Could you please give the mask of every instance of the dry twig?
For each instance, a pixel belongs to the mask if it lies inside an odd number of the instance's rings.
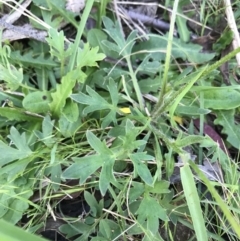
[[[234,16],[230,0],[224,0],[224,2],[226,9],[225,11],[226,13],[228,24],[230,28],[233,32],[234,33],[234,37],[232,42],[233,50],[234,50],[240,47],[240,39],[238,30]],[[240,67],[240,54],[239,52],[236,56],[237,64],[238,62],[238,67]]]

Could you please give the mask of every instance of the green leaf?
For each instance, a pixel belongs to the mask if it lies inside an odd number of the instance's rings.
[[[175,112],[179,114],[177,115],[183,116],[181,115],[194,116],[192,115],[198,116],[202,114],[202,115],[206,115],[212,112],[210,111],[212,110],[200,108],[196,106],[191,106],[183,105],[185,106],[179,105],[178,105]]]
[[[59,120],[59,129],[62,135],[67,138],[70,137],[74,136],[74,135],[81,125],[82,123],[81,119],[79,118],[76,122],[72,122],[67,119],[64,115],[62,115]]]
[[[147,231],[148,229],[151,233],[151,235],[153,238],[156,234],[158,230],[159,226],[159,219],[165,221],[169,220],[168,219],[167,215],[166,210],[162,208],[158,201],[154,198],[151,197],[147,195],[146,194],[141,202],[139,207],[136,213],[138,215],[137,220],[140,224],[144,224],[145,221],[147,221]]]
[[[184,97],[194,84],[201,76],[206,69],[208,67],[205,67],[191,74],[186,77],[187,78],[185,79],[190,81],[186,81],[186,85],[181,88],[170,97],[172,99],[168,106],[166,107],[170,109],[170,114],[172,126],[173,124],[174,126],[173,121],[173,116],[176,109],[178,105],[182,99]]]
[[[233,39],[233,37],[234,35],[232,30],[228,28],[226,28],[223,33],[222,33],[220,38],[216,41],[217,42],[213,44],[213,50],[217,52],[217,53],[221,53],[221,51],[225,50],[229,45],[230,44],[232,43]]]
[[[52,166],[51,167],[51,178],[50,178],[52,183],[52,187],[54,191],[58,191],[61,183],[61,180],[62,168],[60,163],[58,163]]]
[[[64,178],[71,179],[80,178],[80,184],[84,183],[89,176],[95,172],[98,168],[102,166],[102,169],[100,175],[99,187],[102,195],[105,195],[111,181],[114,181],[115,179],[113,175],[113,169],[115,158],[112,152],[108,148],[105,143],[103,143],[91,132],[87,130],[87,139],[89,143],[95,151],[100,154],[88,156],[81,158],[72,158],[76,162],[64,171],[62,177]]]
[[[121,28],[120,27],[118,21],[114,24],[111,19],[107,18],[108,17],[103,17],[103,22],[106,29],[105,30],[115,43],[113,43],[107,40],[103,40],[102,43],[106,49],[107,48],[110,49],[110,50],[119,54],[125,57],[126,55],[130,55],[132,53],[132,49],[135,43],[135,41],[133,40],[137,39],[137,32],[136,30],[131,32],[128,36],[126,42],[125,39],[123,37]]]
[[[54,23],[56,19],[60,18],[60,22],[57,22],[53,27],[53,24],[49,25],[53,28],[58,28],[61,24],[63,21],[69,23],[70,23],[76,28],[78,27],[79,23],[75,20],[74,15],[72,12],[66,11],[66,7],[65,2],[61,2],[57,0],[52,0],[49,2],[48,0],[47,2],[51,7],[51,11],[46,11],[52,18],[53,19],[52,22]],[[53,12],[57,13],[54,15]],[[56,16],[56,14],[58,16],[57,18]]]
[[[105,156],[104,159],[103,166],[102,164],[102,169],[100,175],[99,187],[102,195],[103,196],[105,195],[108,188],[109,188],[110,182],[114,182],[115,179],[113,173],[113,168],[115,160],[115,158],[110,156]]]
[[[102,43],[107,40],[107,36],[106,33],[105,33],[99,29],[91,29],[87,34],[87,39],[90,45],[90,46],[95,47],[99,47],[100,52],[103,52],[106,56],[116,58],[118,58],[118,54],[117,54],[110,50],[110,48],[105,44]]]
[[[106,30],[105,30],[108,34],[117,44],[119,49],[122,50],[123,50],[125,45],[125,41],[123,37],[121,29],[117,20],[115,25],[111,19],[104,16],[102,19],[103,21],[104,27],[105,25]]]
[[[73,158],[73,159],[75,163],[73,164],[64,171],[62,175],[62,178],[69,179],[76,179],[80,178],[80,185],[82,185],[90,175],[94,173],[98,168],[102,166],[105,160],[104,156],[100,155],[97,154],[97,155],[86,156],[81,158]]]
[[[111,150],[107,147],[106,143],[102,142],[101,141],[101,140],[94,135],[91,131],[87,131],[86,135],[87,137],[88,142],[95,151],[100,154],[112,155],[112,154]]]
[[[48,36],[46,39],[51,49],[50,52],[52,56],[56,57],[59,61],[60,62],[64,62],[64,61],[71,53],[71,48],[68,48],[66,51],[64,44],[65,46],[65,39],[63,31],[58,32],[55,28],[50,28],[48,32]],[[70,45],[71,47],[71,44]]]
[[[56,143],[51,150],[51,157],[50,164],[46,170],[45,175],[50,175],[50,179],[52,183],[52,187],[55,192],[58,191],[61,183],[62,166],[61,168],[62,159],[57,153],[57,143]]]
[[[128,200],[129,198],[129,204],[130,204],[136,200],[144,193],[145,189],[145,185],[143,183],[137,182],[132,182],[132,187],[130,189],[129,195]]]
[[[35,68],[35,71],[34,69],[36,76],[37,82],[37,86],[40,91],[45,91],[49,89],[49,77],[55,75],[53,74],[54,70],[48,70],[47,68],[43,68],[41,69]]]
[[[17,109],[5,107],[0,107],[0,116],[6,117],[9,120],[24,121],[33,122],[37,122],[42,121],[42,118],[40,117],[28,114],[24,111],[21,109]]]
[[[143,163],[143,161],[152,160],[155,158],[143,152],[139,152],[139,153],[130,154],[129,156],[133,163],[134,167],[134,171],[139,174],[139,175],[145,183],[151,186],[153,185],[153,179],[149,170],[146,164]]]
[[[117,52],[115,54],[120,52],[121,50],[118,45],[107,40],[103,40],[102,43],[103,43],[103,47],[104,45],[106,49],[107,48],[112,52]]]
[[[145,190],[146,188],[146,192],[147,191],[151,193],[163,194],[164,193],[170,193],[169,187],[170,183],[167,181],[162,180],[160,181],[155,182],[153,187],[149,186],[146,186]]]
[[[28,146],[27,146],[25,137],[20,135],[17,130],[13,127],[11,129],[11,134],[10,136],[12,140],[14,143],[18,148],[16,149],[5,144],[4,142],[0,141],[0,151],[1,155],[0,162],[0,166],[2,166],[13,161],[18,159],[22,159],[27,157],[31,155],[32,153]],[[15,135],[16,133],[16,137],[11,135]]]
[[[42,132],[38,131],[40,130],[35,130],[34,133],[40,141],[42,141],[46,146],[51,147],[52,147],[55,142],[54,137],[53,139],[53,134],[54,120],[52,122],[49,115],[48,115],[44,117],[42,124]]]
[[[73,49],[73,53],[69,61],[67,68],[69,71],[73,70],[75,65],[76,65],[76,56],[78,52],[78,49],[81,44],[82,36],[84,32],[84,30],[87,24],[87,20],[89,19],[89,16],[93,6],[94,0],[88,0],[86,3],[85,7],[82,14],[81,15],[81,19],[80,23],[78,23],[76,27],[77,29],[77,34],[74,42]]]
[[[137,134],[138,136],[138,131],[136,127],[135,127],[133,122],[131,120],[127,119],[125,128],[127,136],[128,135],[130,135],[134,138],[136,138]]]
[[[190,31],[188,29],[187,23],[187,19],[179,15],[177,15],[176,18],[176,23],[179,35],[180,35],[180,38],[183,42],[188,43],[190,39]],[[182,6],[179,5],[178,8],[178,13],[182,15],[184,15],[183,11],[182,10]]]
[[[10,199],[9,195],[14,194],[15,194],[15,193],[6,188],[6,189],[3,187],[1,187],[0,202],[0,218],[2,218],[8,211],[9,203]]]
[[[112,79],[110,79],[109,84],[108,86],[107,84],[107,87],[109,91],[111,97],[112,103],[116,108],[119,100],[119,95],[117,86],[114,80]]]
[[[181,41],[181,40],[177,38],[173,38],[172,48],[172,52],[171,54],[174,59],[176,59],[180,58],[183,60],[187,60],[192,63],[200,64],[208,61],[214,58],[216,54],[212,53],[201,53],[202,47],[198,45],[190,43],[185,43]],[[145,41],[135,46],[133,50],[135,52],[141,51],[142,53],[144,49],[147,52],[151,51],[152,53],[151,58],[152,56],[152,60],[163,61],[165,58],[165,51],[167,47],[168,39],[168,35],[163,36],[155,35],[150,35],[148,41]],[[143,59],[145,55],[149,54],[147,53],[145,54],[137,54],[136,57],[137,58]]]
[[[190,168],[188,164],[185,164],[180,170],[181,178],[184,192],[185,196],[191,216],[194,228],[196,234],[197,240],[208,240],[207,230],[205,226],[205,221],[204,221],[202,212],[200,204],[199,195],[196,188],[196,184],[195,184],[193,175]],[[187,161],[186,157],[182,155],[181,157]]]
[[[216,87],[217,88],[212,88],[208,90],[203,90],[204,96],[204,107],[207,108],[218,110],[227,110],[234,109],[240,106],[240,92],[236,90],[224,88]]]
[[[178,139],[175,141],[175,145],[180,148],[187,147],[187,146],[191,146],[192,144],[201,143],[206,142],[204,141],[211,139],[207,136],[203,137],[205,136],[194,135],[191,135],[187,136],[183,138]]]
[[[159,61],[156,61],[152,60],[152,54],[148,54],[142,61],[139,65],[137,69],[136,73],[139,72],[144,73],[148,75],[156,74],[158,72],[161,65]],[[142,92],[147,94],[151,91],[152,92],[156,92],[158,91],[160,87],[160,84],[157,80],[156,82],[156,78],[151,77],[151,78],[144,79],[139,81],[139,85]]]
[[[116,124],[117,122],[116,116],[116,112],[115,110],[111,110],[107,115],[100,119],[102,120],[101,128],[105,129],[106,128],[112,123]]]
[[[18,107],[22,107],[22,99],[19,99],[19,97],[16,97],[8,93],[6,93],[2,91],[0,91],[0,101],[2,101],[2,103],[6,102],[6,100],[13,104],[13,106]]]
[[[91,226],[86,224],[82,222],[75,222],[68,224],[64,224],[59,227],[59,231],[60,229],[61,233],[66,234],[66,238],[70,238],[77,235],[82,233],[82,234],[90,232],[92,228]]]
[[[84,191],[84,198],[87,203],[89,206],[91,210],[91,215],[94,217],[100,217],[102,214],[102,208],[103,208],[101,203],[102,202],[98,203],[93,194],[90,193],[86,191]]]
[[[9,67],[4,67],[1,63],[0,65],[0,72],[1,80],[5,81],[7,83],[7,87],[11,89],[12,90],[17,90],[21,83],[22,83],[23,79],[23,69],[21,68],[18,69],[12,65],[7,66]]]
[[[5,212],[1,219],[3,219],[14,224],[15,224],[21,219],[24,212],[29,207],[29,203],[31,203],[31,202],[27,200],[33,195],[33,193],[31,189],[33,182],[33,174],[32,176],[28,175],[25,177],[21,176],[17,178],[16,179],[16,176],[14,181],[10,180],[4,178],[5,174],[4,176],[1,176],[0,185],[4,192],[0,195],[0,211],[2,207],[3,209],[7,208],[7,212]],[[5,198],[7,198],[7,206],[1,206],[5,203],[4,200]],[[34,206],[37,208],[37,205]],[[6,176],[8,179],[7,175]]]
[[[87,132],[86,136],[89,143],[94,150],[101,155],[104,160],[102,164],[102,169],[100,174],[100,178],[99,185],[102,196],[103,194],[104,196],[109,186],[110,182],[114,180],[113,171],[113,167],[115,159],[113,154],[111,150],[109,149],[108,148],[105,143],[101,142],[92,132],[88,131]]]
[[[46,146],[51,147],[53,145],[54,141],[52,136],[54,124],[55,121],[53,119],[51,122],[51,119],[49,115],[48,115],[46,116],[45,116],[43,121],[42,124],[42,135],[43,133],[42,137],[43,141]]]
[[[107,40],[107,37],[106,33],[105,33],[99,29],[96,29],[92,28],[94,29],[90,29],[87,34],[87,39],[89,43],[92,47],[96,47],[99,46],[100,50],[105,53],[105,50],[107,50],[102,43],[102,40]]]
[[[7,241],[17,241],[21,240],[30,241],[32,240],[37,241],[48,241],[36,235],[29,233],[22,229],[11,224],[10,223],[3,220],[0,220],[0,226],[2,227],[0,231],[0,235],[2,240]]]
[[[16,147],[20,150],[25,151],[27,153],[31,153],[31,149],[28,147],[26,137],[25,132],[20,135],[20,134],[15,127],[11,127],[10,131],[10,135],[8,136]]]
[[[49,104],[51,100],[51,96],[49,92],[45,91],[37,91],[30,93],[24,97],[23,102],[23,107],[27,110],[34,113],[47,113],[49,110]]]
[[[77,68],[81,68],[85,66],[94,67],[94,66],[98,66],[97,61],[101,61],[102,60],[106,57],[104,54],[100,53],[98,53],[99,47],[90,48],[90,47],[89,43],[85,43],[87,44],[84,44],[84,48],[78,50],[77,61]]]
[[[113,106],[112,105],[112,110],[105,116],[103,118],[101,127],[104,128],[106,128],[108,126],[113,122],[115,124],[117,123],[116,114],[117,107],[119,99],[119,96],[117,86],[114,81],[115,80],[110,79],[109,84],[107,87],[109,91],[111,98]]]
[[[60,116],[61,113],[66,103],[67,98],[72,94],[72,90],[75,85],[76,81],[76,76],[73,75],[76,73],[72,72],[69,72],[68,74],[61,79],[61,84],[58,84],[55,92],[51,94],[53,100],[52,101],[49,105],[50,107],[50,109],[54,115],[59,116]]]
[[[30,157],[24,158],[15,162],[10,163],[7,165],[6,165],[0,169],[0,176],[4,175],[2,174],[7,174],[7,181],[12,180],[13,180],[17,177],[15,176],[20,176],[24,173],[27,166],[32,160],[32,159],[31,155]]]
[[[7,213],[1,218],[11,223],[15,224],[20,220],[21,220],[23,213],[29,206],[27,202],[22,200],[17,199],[13,200],[12,200],[8,207],[8,209]],[[32,197],[33,192],[30,192],[28,195],[28,199],[31,195]]]
[[[23,55],[20,54],[20,51],[16,51],[11,53],[11,60],[13,60],[15,62],[20,63],[25,66],[31,66],[39,68],[47,67],[50,68],[57,67],[58,64],[50,58],[45,58],[43,53],[38,56],[36,57],[32,57],[37,55],[32,51],[25,52],[27,53]]]
[[[71,99],[67,99],[66,102],[66,104],[63,109],[62,115],[70,122],[72,122],[72,123],[77,121],[79,117],[79,109],[77,103],[74,103]]]
[[[109,219],[102,219],[100,220],[99,229],[100,233],[107,239],[101,239],[96,238],[95,241],[104,241],[113,240],[121,235],[121,229],[119,224]]]
[[[72,94],[71,97],[73,100],[79,103],[84,104],[89,106],[87,107],[85,107],[83,111],[84,114],[87,114],[97,110],[111,109],[115,107],[114,106],[110,104],[94,90],[91,87],[87,86],[86,89],[89,95],[89,96],[83,93],[76,94]]]
[[[146,141],[144,140],[136,140],[137,135],[138,137],[139,132],[138,128],[134,126],[133,122],[128,119],[127,119],[125,127],[125,134],[123,131],[122,135],[119,136],[119,140],[120,138],[122,142],[122,147],[124,151],[125,154],[132,153],[134,149],[139,149],[141,146],[146,144]],[[128,144],[131,143],[131,145]]]
[[[219,125],[220,125],[223,127],[222,132],[226,134],[227,136],[227,141],[233,146],[238,149],[240,148],[240,126],[235,124],[235,110],[230,110],[226,111],[222,110],[220,111],[216,111],[217,118],[215,119],[214,124]]]
[[[226,218],[226,223],[227,221],[230,225],[230,226],[235,233],[239,240],[240,236],[239,224],[238,222],[236,219],[236,218],[229,208],[229,206],[225,201],[218,193],[218,192],[215,188],[212,182],[210,182],[202,172],[203,171],[200,171],[196,164],[192,162],[190,162],[191,167],[197,175],[203,182],[206,186],[208,190],[216,201],[217,202],[217,206],[222,212]],[[198,239],[201,240],[209,240],[207,239]],[[205,235],[203,234],[202,234],[203,237]],[[199,238],[200,236],[201,234],[199,234]]]
[[[124,50],[121,50],[123,56],[128,53],[130,54],[132,53],[132,49],[135,43],[135,40],[139,39],[138,38],[137,36],[138,32],[137,30],[133,30],[128,36],[126,42]]]

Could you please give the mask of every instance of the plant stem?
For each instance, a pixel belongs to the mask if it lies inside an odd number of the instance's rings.
[[[203,72],[202,77],[205,76],[206,76],[212,71],[216,69],[229,60],[233,57],[238,53],[240,52],[240,47],[236,49],[225,56],[215,63],[211,65]]]
[[[174,100],[177,96],[181,94],[181,92],[186,88],[183,86],[177,91],[172,94],[171,98],[169,98],[164,104],[164,101],[158,102],[160,101],[159,99],[152,113],[152,118],[153,122],[157,122],[156,121],[164,110],[170,105],[173,104]],[[221,66],[223,64],[228,61],[238,53],[240,52],[240,47],[236,49],[228,54],[218,61],[206,68],[198,78],[199,79],[208,75],[214,70]],[[196,79],[195,83],[197,81]],[[187,82],[186,85],[188,84]]]
[[[154,120],[159,113],[162,108],[163,101],[166,90],[167,83],[168,77],[168,73],[170,64],[172,48],[173,36],[177,10],[179,0],[175,0],[174,3],[171,20],[170,27],[168,40],[166,57],[165,62],[164,73],[163,75],[162,86],[157,104],[153,111],[155,114],[153,118]]]
[[[88,0],[87,2],[86,0],[86,5],[83,12],[80,24],[78,28],[77,35],[75,40],[73,53],[72,58],[71,58],[68,66],[68,70],[69,72],[73,70],[75,62],[76,57],[78,50],[81,38],[85,27],[94,2],[94,0]]]
[[[144,109],[144,104],[143,99],[140,88],[139,87],[137,79],[132,67],[131,61],[129,56],[127,55],[126,59],[128,66],[130,74],[133,84],[134,89],[136,93],[138,101],[140,108],[141,111],[145,110]]]

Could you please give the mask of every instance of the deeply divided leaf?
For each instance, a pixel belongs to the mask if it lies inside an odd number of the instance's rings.
[[[72,72],[69,72],[68,74],[61,79],[61,83],[59,84],[57,84],[56,92],[55,92],[51,94],[52,98],[52,102],[49,104],[50,108],[50,109],[54,115],[59,116],[60,116],[62,110],[66,103],[67,98],[71,95],[73,87],[75,86],[76,80],[74,77],[75,77]]]
[[[217,116],[217,117],[214,122],[214,124],[219,125],[221,125],[223,129],[221,131],[227,135],[227,141],[234,147],[238,149],[240,148],[240,128],[239,124],[235,124],[234,116],[235,112],[234,110],[221,110],[216,112]]]

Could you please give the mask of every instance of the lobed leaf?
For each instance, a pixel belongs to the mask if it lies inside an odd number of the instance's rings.
[[[37,55],[32,52],[33,51],[28,51],[26,54],[22,55],[21,55],[20,51],[16,51],[11,53],[11,60],[15,62],[20,63],[25,66],[30,66],[40,68],[46,67],[49,68],[57,67],[58,64],[53,60],[50,58],[45,58],[43,54],[38,55],[40,56],[34,57],[32,57]]]
[[[108,34],[114,41],[116,44],[117,42],[118,49],[120,50],[124,49],[125,44],[125,40],[124,40],[122,32],[118,22],[115,25],[114,23],[111,19],[104,16],[102,19],[103,21],[103,23],[106,29],[105,30]]]
[[[151,160],[155,159],[152,156],[148,155],[147,154],[143,152],[139,152],[139,153],[130,154],[130,156],[129,156],[133,163],[135,172],[138,173],[142,180],[147,184],[151,186],[153,185],[153,179],[150,171],[146,164],[143,163],[143,161]]]
[[[63,32],[63,31],[58,32],[55,28],[50,28],[48,32],[48,36],[50,36],[46,38],[46,40],[48,43],[51,50],[50,51],[51,55],[57,58],[59,61],[60,62],[64,61],[71,53],[71,48],[67,48],[69,49],[65,50],[65,38]]]
[[[90,47],[89,43],[85,43],[87,44],[84,44],[84,48],[78,50],[77,59],[77,65],[80,69],[85,66],[94,67],[94,66],[98,66],[97,61],[101,61],[102,60],[106,57],[104,54],[100,53],[98,53],[99,47],[90,48]]]
[[[83,94],[85,93],[73,94],[72,93],[71,98],[75,101],[83,104],[88,105],[88,106],[84,108],[83,113],[86,114],[90,113],[97,110],[112,109],[113,107],[114,106],[110,104],[94,90],[91,87],[87,86],[86,89],[89,95]]]
[[[99,154],[103,154],[112,155],[112,153],[108,148],[106,144],[107,143],[104,143],[98,138],[90,131],[87,131],[86,135],[88,142],[95,151]]]
[[[80,158],[73,158],[74,162],[75,162],[62,173],[62,178],[69,179],[79,179],[80,177],[80,185],[82,185],[91,174],[92,174],[99,168],[103,165],[104,161],[105,158],[101,155],[97,154],[95,155],[87,156]]]
[[[102,31],[99,29],[90,29],[92,30],[88,31],[87,37],[88,43],[89,41],[90,46],[95,47],[99,46],[99,50],[105,54],[107,55],[105,56],[116,58],[118,57],[118,54],[114,53],[109,47],[108,44],[107,44],[103,42],[107,40],[107,34]],[[119,53],[120,50],[118,49],[117,53]],[[112,43],[108,41],[111,45]]]
[[[150,236],[154,237],[156,234],[158,230],[159,226],[159,219],[165,221],[169,220],[168,219],[166,211],[164,208],[162,208],[158,201],[154,198],[150,197],[149,195],[145,195],[145,196],[141,202],[139,207],[136,213],[138,215],[137,219],[140,224],[143,224],[145,221],[146,219],[147,225],[147,229],[150,230],[152,235]]]
[[[16,147],[20,150],[25,151],[27,153],[31,153],[31,149],[29,147],[27,143],[25,132],[21,134],[18,131],[15,127],[11,127],[10,131],[10,135],[8,136]]]
[[[214,124],[219,125],[220,125],[223,127],[222,132],[226,134],[227,136],[227,141],[233,146],[238,149],[240,148],[240,129],[239,125],[235,124],[235,116],[234,118],[235,111],[233,110],[220,110],[216,112],[217,117],[214,121]]]
[[[33,194],[33,192],[31,188],[33,183],[33,175],[23,176],[18,176],[20,177],[13,179],[15,180],[10,180],[8,176],[6,175],[2,175],[0,179],[0,183],[1,189],[3,191],[0,195],[0,213],[2,214],[1,219],[9,222],[15,224],[21,219],[23,214],[28,208],[30,203],[33,204],[28,200]],[[37,205],[32,204],[37,208],[38,208]],[[2,211],[4,211],[4,215],[3,213]],[[6,200],[7,202],[4,201]]]
[[[81,119],[79,119],[75,122],[73,122],[68,119],[63,115],[62,115],[59,120],[59,129],[61,133],[64,137],[72,137],[76,132],[78,130],[82,123]]]
[[[12,135],[12,139],[18,147],[18,149],[11,147],[5,144],[4,142],[0,141],[0,154],[1,152],[0,165],[1,167],[15,160],[26,158],[32,154],[32,152],[26,144],[24,139],[22,136],[18,135],[14,137]],[[17,133],[13,128],[12,130],[14,130],[12,133]],[[23,143],[20,142],[23,141]]]
[[[89,193],[88,191],[84,191],[84,198],[89,206],[91,210],[91,214],[93,217],[97,217],[101,216],[102,210],[102,205],[99,203],[97,201],[93,194]]]
[[[64,106],[65,106],[67,98],[72,94],[72,90],[75,85],[76,81],[76,76],[74,76],[74,72],[69,72],[68,74],[61,79],[61,83],[56,85],[58,86],[57,87],[55,92],[51,94],[52,98],[52,102],[49,105],[51,111],[54,115],[59,116],[60,116]]]
[[[114,182],[115,179],[113,173],[113,168],[115,160],[116,159],[112,156],[104,156],[103,159],[104,159],[101,172],[100,174],[99,187],[102,195],[104,196],[109,188],[110,182]]]
[[[103,238],[98,236],[98,237],[92,239],[91,241],[102,241],[113,240],[120,236],[121,234],[121,229],[119,224],[109,219],[102,219],[100,220],[99,229],[100,233],[105,237]]]
[[[5,81],[6,82],[6,86],[12,90],[17,90],[21,83],[22,83],[23,79],[23,69],[21,68],[17,69],[15,66],[11,65],[10,65],[7,67],[6,67],[1,64],[0,65],[0,72],[1,80]]]

